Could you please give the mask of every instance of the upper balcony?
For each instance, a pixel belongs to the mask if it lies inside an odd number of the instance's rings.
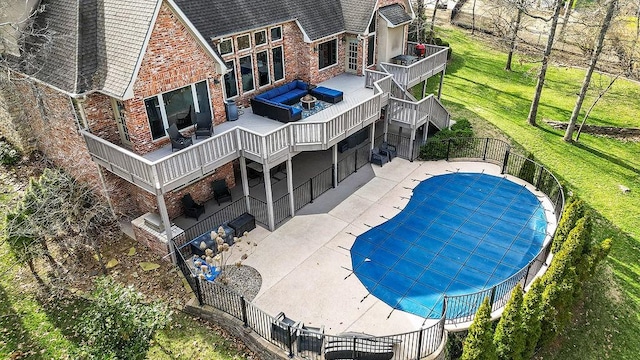
[[[385,64],[383,69],[394,73],[367,71],[364,77],[345,74],[337,76],[318,85],[340,90],[344,93],[344,100],[297,122],[284,124],[252,113],[250,108],[243,109],[244,113],[237,121],[223,123],[214,128],[214,137],[194,141],[194,145],[172,154],[170,145],[148,154],[141,156],[92,134],[87,131],[81,131],[94,161],[121,177],[153,193],[165,193],[213,172],[217,168],[241,156],[271,167],[302,151],[325,150],[379,119],[381,108],[389,104],[389,119],[413,129],[429,120],[441,128],[448,126],[449,115],[433,95],[418,101],[407,97],[406,92],[395,78],[410,79],[409,84],[428,75],[419,75],[419,70],[430,74],[437,73],[436,69],[444,69],[446,61],[446,48],[428,47],[427,57],[408,66]]]
[[[446,66],[448,48],[434,45],[426,45],[425,54],[424,58],[407,65],[382,62],[379,67],[386,72],[392,74],[397,83],[405,89],[408,89],[425,80],[445,70]],[[408,42],[405,48],[405,55],[413,56],[415,47],[418,43]]]

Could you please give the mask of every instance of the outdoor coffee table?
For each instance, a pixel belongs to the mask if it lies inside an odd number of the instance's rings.
[[[313,96],[309,95],[306,95],[300,99],[301,104],[304,109],[309,110],[314,108],[317,100],[317,98]]]

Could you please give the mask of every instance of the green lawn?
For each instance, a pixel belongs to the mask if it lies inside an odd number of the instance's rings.
[[[595,229],[599,239],[610,237],[614,239],[613,248],[606,265],[593,283],[586,286],[584,304],[578,309],[575,326],[567,331],[552,349],[548,349],[542,354],[545,359],[637,359],[640,352],[640,245],[640,144],[592,136],[583,133],[579,144],[572,145],[562,141],[563,132],[549,127],[543,120],[568,121],[584,76],[584,70],[554,67],[549,68],[538,114],[538,127],[530,127],[526,121],[534,90],[537,64],[521,65],[516,56],[511,73],[503,71],[507,55],[484,45],[481,38],[476,38],[456,29],[443,29],[440,36],[452,45],[454,56],[447,69],[443,91],[444,105],[451,111],[453,119],[464,117],[472,121],[473,126],[489,131],[480,131],[481,135],[494,132],[497,127],[513,142],[534,154],[537,159],[557,175],[569,190],[579,196],[600,214]],[[589,124],[640,127],[640,85],[619,79],[591,113]],[[595,75],[592,85],[605,87],[610,81],[607,76]],[[596,91],[592,91],[585,102],[583,112],[591,103]],[[630,193],[624,194],[618,189],[621,184],[631,189]]]

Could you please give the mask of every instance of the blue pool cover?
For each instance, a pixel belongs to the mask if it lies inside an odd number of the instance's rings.
[[[542,205],[535,195],[524,187],[501,177],[475,173],[453,173],[435,176],[423,181],[413,190],[413,194],[407,206],[393,218],[357,237],[351,249],[351,259],[354,272],[369,292],[392,307],[426,318],[440,318],[444,295],[456,295],[469,294],[487,289],[505,280],[527,265],[541,249],[545,238],[547,223]]]

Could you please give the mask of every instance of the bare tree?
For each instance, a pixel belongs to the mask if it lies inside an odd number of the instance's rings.
[[[546,75],[546,71],[548,66],[549,60],[553,45],[560,12],[563,4],[562,0],[556,0],[555,2],[551,25],[549,32],[547,44],[543,56],[541,67],[538,75],[536,88],[535,91],[527,121],[532,126],[537,126],[536,121],[539,104]]]
[[[507,60],[505,66],[505,70],[511,71],[511,67],[513,55],[515,51],[517,45],[518,33],[521,27],[522,17],[524,13],[524,9],[526,5],[526,1],[517,0],[514,2],[515,8],[516,16],[514,20],[511,25],[511,33],[509,39],[509,51],[507,56]]]
[[[576,137],[575,141],[578,142],[583,128],[590,114],[593,109],[597,104],[599,101],[613,85],[620,75],[621,74],[619,74],[612,78],[610,82],[606,88],[600,91],[598,95],[586,112],[584,116],[581,124],[577,132],[576,133]]]
[[[561,26],[558,37],[560,41],[563,41],[567,24],[568,24],[570,18],[575,2],[575,0],[569,0],[565,2],[565,7]]]
[[[602,51],[606,34],[610,26],[616,9],[618,5],[618,0],[609,0],[607,7],[605,18],[603,20],[593,53],[592,54],[588,68],[575,105],[566,130],[563,140],[567,142],[571,142],[574,128],[591,81],[592,75],[599,57]]]

